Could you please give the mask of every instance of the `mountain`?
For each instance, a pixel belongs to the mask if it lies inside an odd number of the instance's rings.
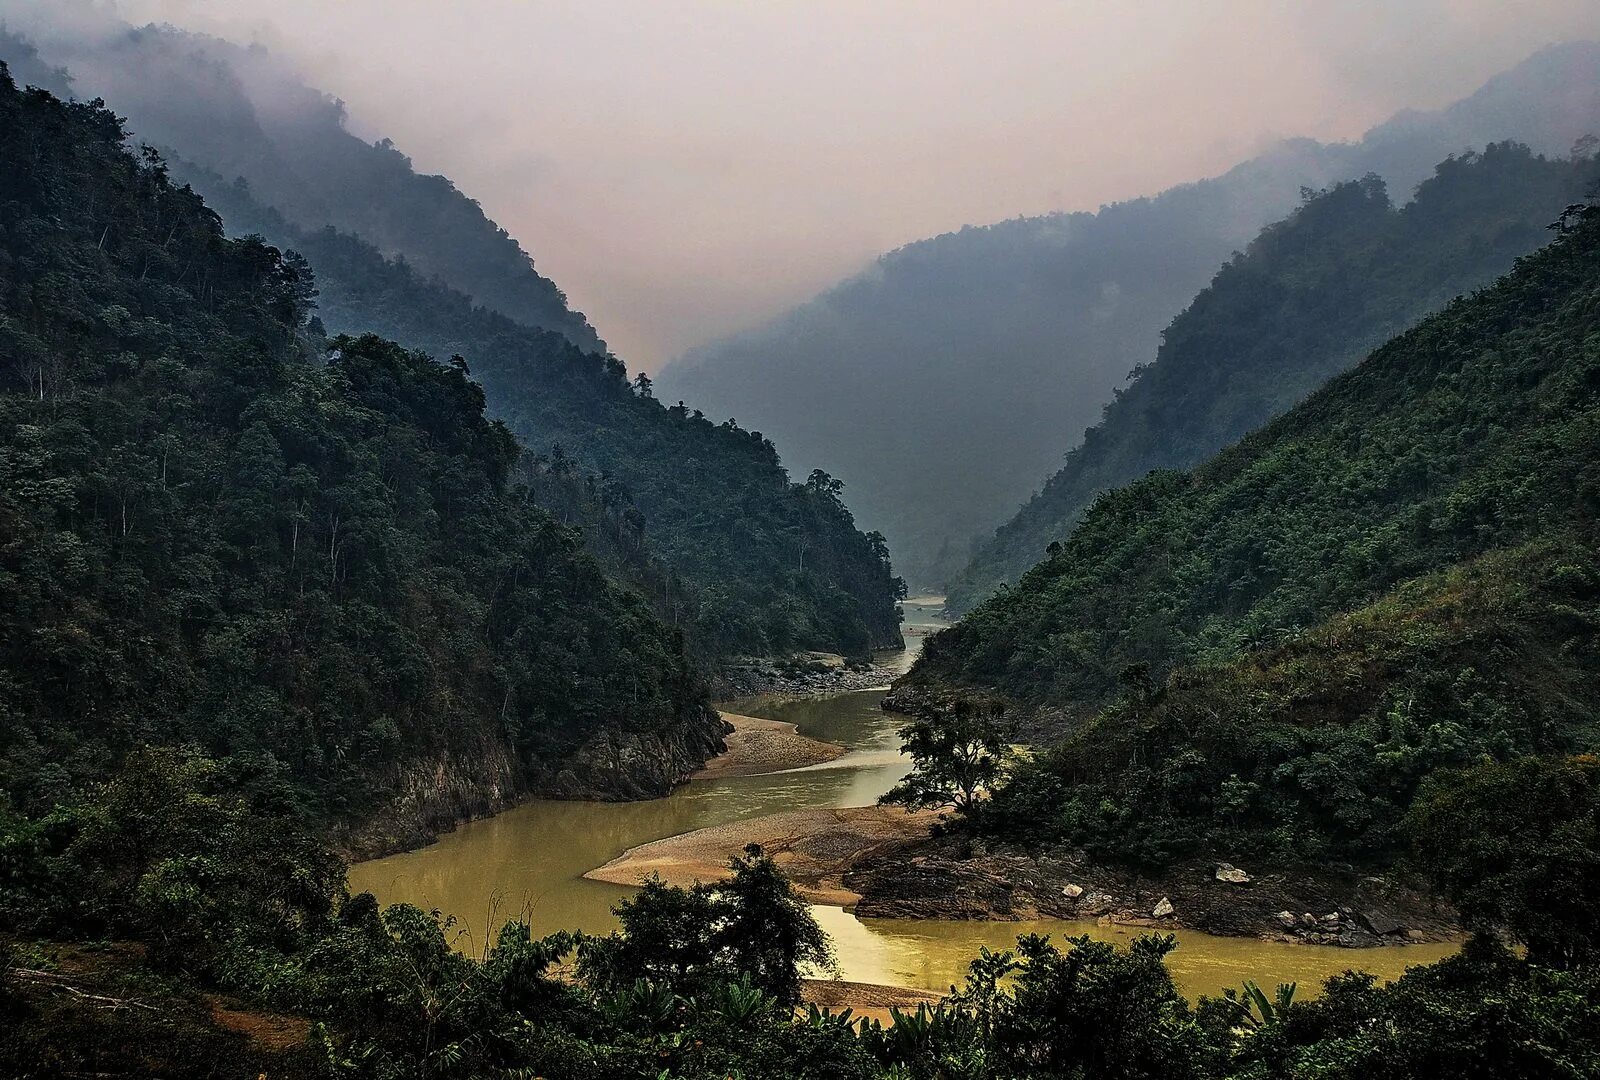
[[[349,827],[380,816],[399,829],[426,828],[528,790],[620,796],[663,793],[718,745],[720,726],[681,639],[638,594],[611,582],[574,533],[532,502],[517,480],[520,449],[463,370],[372,336],[324,341],[311,314],[315,284],[304,263],[252,239],[227,240],[216,215],[190,190],[173,185],[158,155],[127,151],[117,117],[93,104],[68,103],[0,76],[0,395],[0,709],[0,785],[16,808],[31,811],[90,785],[141,745],[196,746],[254,776],[288,784],[316,821]]]
[[[1578,208],[1561,215],[1565,233],[1495,283],[1403,332],[1287,413],[1190,472],[1162,471],[1101,496],[1049,558],[928,643],[921,660],[894,690],[902,707],[925,708],[950,694],[995,697],[1014,713],[1051,719],[1067,740],[996,801],[997,816],[1022,832],[1129,842],[1126,855],[1162,859],[1185,846],[1229,844],[1312,857],[1393,851],[1395,829],[1420,781],[1449,765],[1600,747],[1593,658],[1600,629],[1600,558],[1595,547],[1600,481],[1600,213]]]
[[[132,27],[107,20],[92,32],[66,20],[71,29],[29,42],[13,33],[0,36],[0,59],[35,49],[69,77],[74,93],[112,101],[137,140],[179,152],[230,180],[245,175],[261,198],[302,229],[333,225],[362,236],[389,257],[405,259],[427,278],[440,278],[483,304],[527,325],[556,331],[587,351],[605,351],[603,342],[581,313],[570,311],[561,289],[537,272],[533,258],[445,176],[417,174],[410,160],[385,139],[371,144],[347,131],[344,104],[311,87],[269,51],[165,26]],[[33,81],[34,68],[16,66],[15,76],[23,85]]]
[[[899,643],[896,581],[882,539],[858,531],[833,479],[820,474],[792,483],[770,439],[653,399],[647,379],[630,384],[625,369],[560,299],[511,240],[443,178],[417,176],[388,144],[369,146],[344,131],[342,110],[274,63],[269,54],[166,28],[123,29],[99,38],[52,39],[51,62],[63,60],[79,93],[115,88],[137,138],[161,147],[175,177],[205,195],[234,235],[255,234],[306,256],[317,276],[319,319],[332,332],[375,332],[440,357],[459,355],[486,392],[488,410],[557,472],[587,473],[640,566],[658,560],[652,593],[663,616],[686,633],[695,652],[709,658],[821,648],[854,655]],[[0,57],[25,54],[32,46],[15,37],[0,40]],[[609,542],[592,525],[585,531],[599,556]],[[519,253],[515,261],[490,257],[508,245]],[[482,279],[495,265],[503,267],[492,289]]]
[[[1595,329],[1592,300],[1600,221],[1585,221],[1583,229],[1520,261],[1514,272],[1401,334],[1279,418],[1189,472],[1161,471],[1100,496],[1053,554],[930,643],[908,681],[992,687],[1020,700],[1090,710],[1113,697],[1128,666],[1146,664],[1157,681],[1184,664],[1221,660],[1376,598],[1394,585],[1478,554],[1591,522],[1596,498],[1594,357],[1584,338]]]
[[[1274,417],[1386,340],[1454,297],[1488,283],[1551,236],[1546,226],[1565,206],[1581,198],[1600,174],[1592,158],[1546,160],[1515,144],[1499,144],[1444,161],[1403,208],[1393,207],[1382,180],[1370,175],[1310,196],[1291,216],[1267,228],[1227,264],[1165,331],[1153,363],[1140,367],[1045,485],[950,582],[950,605],[963,612],[1019,576],[1065,535],[1096,495],[1158,469],[1190,467]]]
[[[1303,139],[1286,141],[1220,176],[1086,213],[1059,213],[964,229],[894,250],[859,275],[754,331],[692,351],[662,370],[656,383],[663,397],[691,399],[714,415],[732,415],[773,435],[791,460],[823,468],[847,482],[858,517],[886,534],[901,571],[917,586],[940,586],[969,560],[972,543],[1011,515],[1094,421],[1129,371],[1154,356],[1161,331],[1237,248],[1295,207],[1302,187],[1320,188],[1375,172],[1403,196],[1448,155],[1510,138],[1541,152],[1564,156],[1600,117],[1600,44],[1570,44],[1547,49],[1445,110],[1400,115],[1354,143],[1326,145]]]

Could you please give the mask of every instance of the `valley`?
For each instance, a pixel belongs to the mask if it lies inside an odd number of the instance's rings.
[[[1272,70],[1176,38],[1138,51],[1151,70],[1061,53],[1104,18],[1147,41],[1150,22],[1113,5],[920,6],[881,21],[849,6],[732,5],[698,15],[622,0],[615,21],[582,4],[549,21],[509,4],[487,19],[352,0],[306,19],[245,0],[203,16],[174,0],[0,0],[0,1078],[353,1080],[1595,1080],[1600,1074],[1600,199],[1600,25],[1536,0],[1517,12],[1365,13],[1362,36],[1405,55],[1405,80],[1304,14],[1238,21],[1285,62]],[[888,239],[892,219],[954,183],[988,223]],[[769,305],[813,292],[828,248],[888,251],[783,316]],[[990,47],[989,30],[1012,43],[982,84],[949,78]],[[947,55],[894,75],[928,33]],[[1037,83],[1012,63],[1042,44]],[[125,23],[137,5],[176,21]]]

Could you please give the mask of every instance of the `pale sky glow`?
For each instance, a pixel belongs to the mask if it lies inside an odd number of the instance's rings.
[[[109,6],[131,22],[160,21],[265,45],[299,65],[311,83],[344,99],[358,134],[390,137],[425,171],[447,173],[520,240],[630,365],[651,369],[685,348],[756,323],[858,268],[878,252],[924,236],[1022,214],[1088,208],[1227,169],[1271,136],[1353,137],[1400,108],[1440,106],[1550,42],[1600,36],[1597,0],[1359,0],[1219,2],[952,0],[124,0]],[[0,12],[48,6],[48,0],[0,0]]]

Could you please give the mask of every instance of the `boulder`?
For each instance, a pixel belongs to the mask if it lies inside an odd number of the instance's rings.
[[[1286,910],[1276,912],[1276,918],[1282,927],[1286,930],[1294,930],[1298,924],[1298,920],[1294,914]]]
[[[1377,906],[1368,906],[1360,910],[1358,914],[1360,922],[1375,935],[1384,936],[1396,933],[1404,929],[1404,924],[1388,909]]]
[[[1082,886],[1070,883],[1062,886],[1061,892],[1064,896],[1070,899],[1076,899],[1084,894],[1085,889]]]
[[[1152,917],[1158,919],[1170,917],[1174,912],[1174,907],[1169,898],[1163,897],[1154,908],[1152,911]]]
[[[1216,869],[1214,877],[1219,881],[1232,884],[1245,884],[1251,881],[1250,875],[1245,871],[1226,863],[1220,863]]]

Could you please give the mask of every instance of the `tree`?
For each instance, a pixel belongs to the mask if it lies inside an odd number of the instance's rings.
[[[719,890],[719,895],[733,910],[718,936],[720,946],[728,953],[735,969],[785,1005],[798,1001],[800,973],[806,966],[827,971],[835,966],[831,944],[788,879],[759,845],[749,844],[742,855],[731,860],[734,877]]]
[[[987,705],[963,700],[928,719],[918,720],[898,730],[903,752],[912,759],[913,765],[909,775],[881,798],[879,803],[904,805],[910,810],[950,806],[963,815],[972,815],[980,798],[1002,776],[1008,743],[995,711]]]
[[[1584,754],[1562,759],[1529,757],[1502,764],[1488,764],[1435,777],[1421,792],[1407,820],[1416,858],[1441,892],[1458,907],[1467,926],[1477,932],[1506,931],[1526,946],[1530,962],[1569,969],[1600,957],[1600,928],[1593,919],[1592,900],[1600,891],[1600,757]]]
[[[718,984],[746,982],[787,1005],[798,1001],[801,972],[807,967],[829,971],[834,965],[831,944],[785,876],[758,845],[748,845],[743,855],[731,859],[732,879],[720,884],[696,883],[688,887],[666,885],[658,876],[646,880],[637,896],[621,901],[614,909],[621,923],[621,932],[584,941],[579,954],[580,971],[591,985],[623,989],[642,979],[663,984],[679,994],[691,995]]]

